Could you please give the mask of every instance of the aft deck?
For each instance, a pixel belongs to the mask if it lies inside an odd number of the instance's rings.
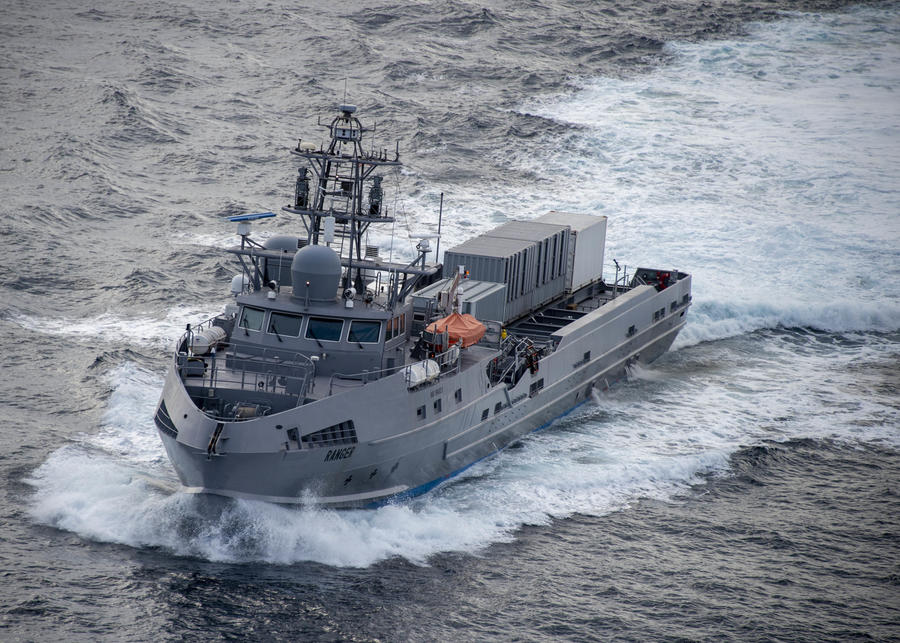
[[[523,339],[528,339],[536,344],[544,344],[549,342],[552,335],[562,328],[612,300],[628,288],[612,289],[601,282],[597,282],[572,293],[568,293],[535,312],[527,315],[507,326],[507,334]]]

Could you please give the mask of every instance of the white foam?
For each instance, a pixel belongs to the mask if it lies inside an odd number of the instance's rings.
[[[291,508],[250,501],[212,501],[175,491],[178,486],[153,427],[152,416],[161,382],[159,377],[126,363],[110,375],[115,387],[100,431],[55,451],[28,481],[37,489],[30,512],[36,520],[78,533],[84,537],[136,546],[160,546],[179,554],[228,561],[261,560],[283,564],[307,559],[340,566],[365,566],[396,555],[420,564],[439,551],[477,551],[491,544],[511,539],[518,527],[577,512],[599,514],[625,507],[639,497],[669,498],[694,480],[697,473],[725,465],[725,454],[700,452],[661,454],[623,443],[614,444],[582,428],[580,419],[568,420],[577,431],[536,436],[522,447],[480,464],[464,475],[467,479],[410,502],[369,511],[335,511],[312,508]]]
[[[900,266],[896,260],[900,237],[900,133],[900,27],[897,15],[888,9],[862,8],[845,14],[805,15],[754,27],[746,40],[670,44],[671,62],[648,74],[628,79],[586,79],[573,94],[534,98],[520,111],[578,126],[565,140],[555,142],[542,157],[518,159],[524,169],[538,172],[557,185],[546,189],[574,200],[565,207],[610,216],[606,257],[627,263],[684,269],[694,274],[695,315],[685,341],[722,337],[779,324],[838,330],[896,330],[900,325]]]
[[[745,300],[703,302],[703,299],[692,307],[690,321],[678,336],[675,348],[689,346],[700,342],[732,337],[762,329],[787,328],[810,328],[832,332],[849,332],[864,331],[891,332],[900,328],[900,302],[889,301],[868,303],[848,301],[833,301],[822,303],[786,300],[763,302],[752,302]]]
[[[473,484],[452,486],[414,502],[365,511],[336,511],[311,508],[298,509],[250,501],[226,501],[210,509],[208,498],[160,491],[167,483],[143,475],[138,468],[111,457],[67,447],[55,452],[30,479],[38,491],[30,513],[36,519],[93,539],[136,546],[160,546],[182,555],[192,555],[214,560],[242,562],[256,560],[285,564],[307,560],[342,566],[365,566],[396,555],[417,563],[426,563],[429,556],[442,551],[477,551],[491,544],[509,540],[522,524],[544,524],[549,517],[563,517],[576,512],[599,514],[625,507],[639,497],[669,498],[673,492],[684,489],[695,474],[722,460],[707,453],[689,458],[641,457],[633,462],[559,463],[541,470],[541,444],[529,446],[531,463],[512,455],[499,466],[499,472]]]
[[[740,347],[712,344],[688,350],[649,369],[634,369],[633,379],[597,397],[545,431],[528,437],[519,446],[477,464],[454,482],[411,501],[374,510],[344,511],[285,507],[250,501],[215,500],[181,493],[151,420],[161,383],[160,377],[125,363],[112,374],[114,389],[101,430],[55,451],[29,480],[36,490],[30,510],[36,520],[78,533],[84,537],[134,546],[156,546],[178,554],[232,562],[261,561],[282,564],[311,560],[338,566],[366,566],[397,555],[420,565],[440,551],[478,552],[492,544],[511,540],[522,525],[545,523],[574,514],[601,515],[626,508],[643,497],[673,502],[706,474],[726,474],[730,456],[744,445],[803,437],[838,439],[850,444],[877,443],[900,448],[898,410],[878,399],[860,398],[856,390],[876,384],[879,376],[852,366],[898,359],[883,347],[861,344],[859,350],[822,352],[771,343],[750,342],[751,353],[742,358]]]
[[[29,330],[48,335],[69,337],[79,341],[88,341],[105,340],[110,343],[169,349],[183,332],[186,323],[194,323],[212,316],[209,311],[203,312],[183,306],[178,306],[169,310],[164,318],[144,316],[125,317],[108,312],[92,317],[78,319],[46,317],[22,314],[13,314],[8,318],[15,323]]]

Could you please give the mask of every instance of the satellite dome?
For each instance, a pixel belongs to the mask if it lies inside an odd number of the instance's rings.
[[[291,266],[293,257],[300,245],[299,240],[296,236],[284,235],[279,235],[268,238],[263,245],[266,250],[275,250],[280,252],[280,256],[272,257],[265,257],[260,259],[260,267],[266,284],[272,279],[282,286],[291,286]]]
[[[264,248],[274,250],[279,250],[283,252],[296,252],[299,246],[299,241],[298,237],[289,235],[276,235],[265,240],[263,244]]]
[[[312,302],[333,302],[336,298],[342,270],[339,256],[328,247],[319,245],[309,245],[297,251],[292,261],[291,272],[294,299],[306,301],[307,297]],[[310,286],[305,286],[308,281]]]

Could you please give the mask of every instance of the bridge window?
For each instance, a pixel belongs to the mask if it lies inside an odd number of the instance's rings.
[[[351,322],[347,340],[351,342],[370,343],[377,343],[379,339],[381,325],[379,321],[368,321],[355,320]]]
[[[315,339],[322,341],[339,341],[341,334],[344,320],[318,317],[310,317],[307,325],[306,338]]]
[[[276,334],[280,336],[299,337],[302,318],[302,316],[276,312],[271,312],[268,328],[268,333]]]
[[[251,307],[244,307],[239,324],[239,327],[247,330],[260,331],[262,328],[265,315],[265,310]]]

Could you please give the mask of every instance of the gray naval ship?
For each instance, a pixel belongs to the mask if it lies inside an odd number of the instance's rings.
[[[238,225],[241,245],[229,250],[243,269],[231,282],[232,301],[219,316],[188,328],[176,345],[155,417],[159,435],[186,491],[285,503],[315,503],[337,507],[374,506],[425,492],[532,431],[539,430],[587,400],[595,387],[606,389],[635,363],[650,363],[668,349],[684,324],[691,301],[691,277],[675,269],[619,268],[610,284],[602,279],[607,217],[553,211],[529,221],[510,221],[444,252],[443,264],[427,260],[432,250],[428,236],[417,243],[415,259],[406,264],[382,260],[380,248],[368,244],[370,226],[395,222],[386,205],[381,172],[400,166],[399,151],[365,149],[365,132],[353,105],[343,105],[327,127],[328,144],[317,145],[300,140],[291,152],[299,162],[293,201],[281,210],[302,220],[303,234],[271,236],[261,244],[250,238],[251,221],[276,216],[269,212],[229,218]]]

